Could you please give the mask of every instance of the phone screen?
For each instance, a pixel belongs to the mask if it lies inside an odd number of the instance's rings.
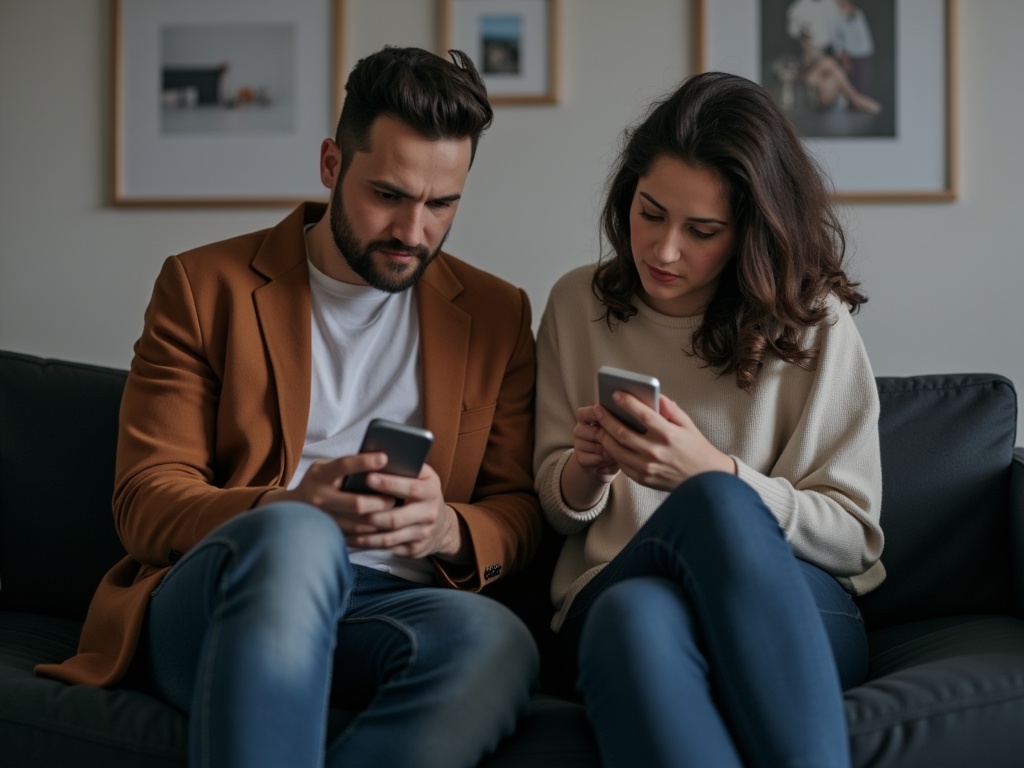
[[[388,462],[380,472],[408,477],[417,477],[428,454],[434,438],[433,434],[428,430],[382,419],[374,419],[369,423],[359,453],[380,451],[388,455]],[[344,477],[342,485],[343,490],[362,493],[373,492],[365,484],[365,473],[358,473]]]
[[[641,433],[646,432],[646,428],[616,404],[611,397],[615,391],[626,391],[656,411],[660,394],[660,382],[655,377],[609,366],[602,366],[598,372],[598,401],[601,406],[607,409],[621,421],[635,431]]]

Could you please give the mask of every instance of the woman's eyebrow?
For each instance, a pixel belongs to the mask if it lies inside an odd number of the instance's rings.
[[[713,217],[688,217],[687,220],[693,222],[713,224],[719,224],[724,226],[728,226],[728,222],[724,220]],[[645,192],[639,192],[639,195],[662,212],[667,212],[666,208],[655,200],[652,196]]]

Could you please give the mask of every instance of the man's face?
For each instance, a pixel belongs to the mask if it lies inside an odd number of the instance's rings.
[[[330,206],[330,224],[334,240],[345,261],[327,272],[340,280],[370,285],[381,290],[398,293],[414,285],[444,243],[451,226],[469,169],[471,153],[471,139],[433,140],[424,138],[394,118],[381,115],[371,128],[369,151],[355,153],[344,175],[335,179]]]

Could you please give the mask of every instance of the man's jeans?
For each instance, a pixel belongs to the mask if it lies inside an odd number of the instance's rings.
[[[832,576],[796,558],[772,515],[749,485],[726,473],[706,473],[692,478],[672,493],[628,544],[577,596],[560,635],[570,651],[578,648],[578,684],[605,766],[687,766],[723,768],[745,766],[826,768],[850,765],[841,690],[861,682],[867,669],[867,637],[855,603]]]
[[[473,766],[512,730],[527,705],[539,664],[535,643],[525,625],[499,602],[473,594],[416,584],[371,569],[350,565],[344,540],[335,522],[321,511],[303,504],[279,504],[253,510],[221,525],[175,565],[152,595],[145,639],[149,668],[158,693],[189,716],[189,765],[211,767],[390,766]],[[325,745],[328,701],[337,706],[363,709],[332,743]]]

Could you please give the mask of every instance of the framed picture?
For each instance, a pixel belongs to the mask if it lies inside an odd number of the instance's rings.
[[[342,24],[344,0],[181,0],[171,3],[160,0],[113,0],[113,144],[112,197],[115,205],[158,206],[189,205],[290,205],[302,199],[327,199],[317,171],[317,154],[323,138],[333,136],[343,94]]]
[[[440,46],[442,55],[452,48],[462,50],[471,58],[483,77],[492,104],[554,104],[559,100],[559,0],[440,0]]]
[[[697,0],[699,71],[718,70],[742,75],[761,84],[787,112],[808,147],[832,178],[838,199],[849,201],[952,200],[956,195],[954,73],[955,0]]]

